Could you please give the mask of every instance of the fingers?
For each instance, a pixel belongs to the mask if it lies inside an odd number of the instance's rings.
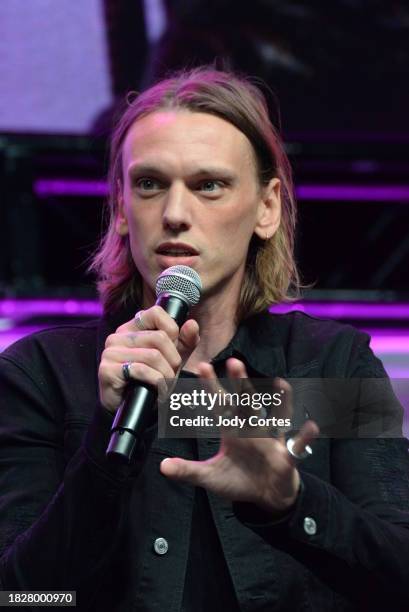
[[[226,365],[228,374],[233,378],[248,378],[246,369],[244,363],[238,359],[234,358],[227,359]]]
[[[153,386],[158,390],[159,396],[161,399],[167,391],[167,386],[165,378],[170,378],[158,369],[150,366],[146,363],[127,360],[118,362],[103,357],[100,364],[98,373],[99,381],[99,391],[101,404],[110,411],[115,412],[122,400],[122,396],[130,380],[125,380],[123,370],[123,363],[128,362],[128,376],[135,381],[143,382]]]
[[[209,471],[212,468],[205,462],[185,460],[180,458],[165,458],[160,465],[160,470],[163,475],[174,480],[182,480],[196,486],[204,486],[208,479]]]
[[[163,330],[147,331],[118,333],[112,334],[108,337],[105,344],[106,354],[111,356],[119,362],[130,361],[138,361],[139,355],[142,357],[151,351],[151,358],[158,357],[159,352],[174,371],[178,369],[181,363],[181,357],[174,344]],[[154,365],[151,359],[145,363]],[[175,375],[172,372],[170,376]]]
[[[212,365],[208,363],[203,362],[198,365],[198,372],[201,379],[205,381],[207,392],[220,398],[213,407],[213,413],[217,418],[221,417],[223,419],[233,417],[236,419],[247,415],[248,409],[242,410],[238,398],[243,391],[243,384],[234,384],[233,389],[228,390],[224,388],[217,376]],[[227,371],[229,378],[238,381],[248,381],[247,374],[244,364],[240,360],[232,358],[227,361]],[[223,422],[223,437],[237,434],[237,420],[231,424]],[[251,388],[247,391],[251,394]]]
[[[226,408],[227,404],[222,404],[224,408],[217,406],[222,416],[233,414],[243,420],[239,431],[244,434],[252,433],[257,437],[275,437],[283,446],[286,441],[285,435],[293,428],[293,395],[291,385],[284,379],[277,377],[272,381],[267,379],[256,387],[253,386],[253,381],[248,376],[245,364],[239,359],[231,358],[226,361],[227,376],[235,381],[233,395],[239,396],[238,401]],[[198,368],[200,377],[207,381],[209,390],[214,393],[223,389],[211,364],[201,363]],[[305,446],[318,435],[317,426],[312,423],[302,428],[298,444],[302,445],[305,437]],[[231,433],[235,433],[232,428]]]
[[[159,306],[155,305],[150,308],[140,312],[140,326],[134,318],[119,327],[116,332],[121,333],[129,331],[130,332],[140,332],[150,330],[162,330],[174,343],[178,339],[179,333],[179,328],[175,321]]]
[[[154,369],[164,378],[172,378],[175,374],[175,370],[164,357],[162,353],[156,348],[136,348],[132,350],[125,348],[118,347],[105,350],[101,360],[101,367],[111,367],[113,376],[124,379],[122,365],[127,362],[130,364],[128,370],[130,378],[137,380],[141,380],[141,376],[145,369]]]
[[[319,427],[314,421],[310,420],[304,423],[297,435],[293,437],[294,442],[293,447],[293,452],[298,455],[302,455],[305,451],[306,447],[310,445],[317,437],[319,434]]]
[[[180,329],[178,340],[176,345],[177,349],[182,361],[182,367],[186,362],[199,343],[200,342],[199,327],[198,323],[194,319],[190,319],[184,323]]]
[[[213,367],[210,363],[204,362],[198,363],[197,369],[199,377],[206,382],[206,387],[210,393],[217,393],[219,389],[222,389],[222,387],[218,380],[218,378]]]
[[[241,360],[234,358],[229,358],[226,363],[227,371],[229,378],[235,379],[236,381],[240,380],[240,384],[236,383],[239,393],[246,393],[250,395],[255,391],[253,386],[248,376],[246,368],[244,364]]]
[[[287,427],[278,428],[276,432],[278,438],[284,443],[285,441],[285,433],[292,428],[293,410],[293,394],[291,385],[282,378],[278,377],[274,381],[274,391],[278,392],[281,399],[280,403],[274,407],[274,415],[278,422],[290,423],[291,424]]]
[[[217,381],[217,377],[214,370],[213,366],[209,363],[205,362],[200,362],[197,367],[199,376],[202,378],[206,379],[207,381],[212,382]]]
[[[159,389],[161,397],[167,387],[165,379],[176,379],[181,368],[199,342],[199,328],[197,322],[192,320],[186,322],[179,331],[178,324],[160,307],[155,305],[151,308],[139,312],[139,320],[132,319],[119,327],[116,332],[108,336],[102,356],[98,374],[101,403],[109,410],[114,412],[122,401],[122,396],[130,378],[153,385]],[[128,362],[127,375],[124,377],[123,364]]]

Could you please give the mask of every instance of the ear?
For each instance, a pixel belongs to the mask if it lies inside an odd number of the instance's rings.
[[[277,178],[273,178],[266,187],[263,188],[262,193],[258,207],[257,218],[257,223],[253,231],[263,240],[268,240],[274,235],[280,225],[281,213],[281,199],[280,180]]]
[[[117,192],[118,208],[116,220],[116,230],[119,235],[124,236],[128,235],[129,231],[127,218],[125,214],[124,205],[123,193],[121,181],[118,178],[117,188]]]

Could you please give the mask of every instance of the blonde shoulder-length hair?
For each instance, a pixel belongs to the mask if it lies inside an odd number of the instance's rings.
[[[134,263],[131,253],[128,236],[120,236],[115,228],[118,209],[118,189],[122,182],[122,145],[129,129],[137,120],[155,111],[167,109],[181,109],[215,115],[231,123],[247,137],[254,150],[260,187],[267,185],[272,178],[277,177],[281,183],[281,199],[282,209],[280,227],[270,239],[261,240],[254,234],[249,245],[245,275],[237,311],[237,321],[266,309],[271,304],[294,299],[299,294],[300,282],[294,256],[294,239],[296,219],[296,208],[290,164],[280,137],[270,120],[266,100],[261,90],[248,79],[233,73],[218,70],[205,66],[179,72],[153,86],[128,102],[128,106],[117,123],[112,135],[110,152],[108,209],[109,221],[106,231],[92,259],[89,269],[97,274],[97,286],[104,310],[106,314],[130,303],[142,303],[142,278]]]

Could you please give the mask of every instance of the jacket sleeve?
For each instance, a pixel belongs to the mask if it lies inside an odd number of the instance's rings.
[[[21,363],[2,355],[0,361],[0,581],[2,590],[77,590],[77,601],[86,608],[96,592],[108,568],[108,563],[125,511],[131,482],[138,469],[138,458],[131,466],[113,465],[105,460],[104,452],[108,441],[112,417],[102,406],[96,406],[95,413],[82,445],[67,463],[64,456],[63,423],[59,422],[60,417],[50,404],[47,392]]]
[[[331,586],[333,590],[356,602],[360,609],[386,610],[409,610],[409,464],[408,441],[403,437],[367,438],[320,440],[329,446],[329,481],[300,468],[302,485],[294,510],[281,521],[270,523],[259,520],[252,521],[249,514],[239,514],[239,518],[271,544],[282,549],[305,565],[321,580]],[[350,364],[349,377],[378,378],[386,375],[381,363],[373,354],[368,345],[368,336],[357,334],[353,359]],[[391,389],[389,399],[385,396],[383,401],[389,401],[394,424],[401,418],[401,409]]]

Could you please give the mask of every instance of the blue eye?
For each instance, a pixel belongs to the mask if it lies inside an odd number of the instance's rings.
[[[136,183],[137,187],[144,191],[150,191],[154,190],[158,188],[159,184],[155,179],[147,178],[141,178]]]
[[[202,191],[213,192],[222,187],[222,185],[220,181],[212,180],[205,180],[207,181],[203,181],[200,185],[200,187]]]

